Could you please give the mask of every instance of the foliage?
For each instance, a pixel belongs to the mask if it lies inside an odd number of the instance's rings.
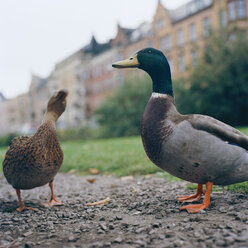
[[[219,119],[232,125],[248,125],[248,116],[246,113],[248,109],[248,45],[247,38],[238,32],[236,34],[235,39],[229,39],[229,33],[224,31],[211,36],[207,42],[207,46],[204,53],[197,66],[190,71],[188,78],[175,82],[176,102],[179,110],[183,113],[197,113],[209,115],[215,118]]]
[[[76,140],[84,140],[93,139],[97,137],[98,135],[98,131],[95,129],[91,128],[87,126],[78,128],[73,128],[62,130],[57,130],[57,133],[59,141]]]
[[[100,108],[95,111],[97,120],[101,127],[102,137],[110,137],[129,136],[136,135],[140,133],[140,123],[142,116],[144,110],[152,91],[151,88],[152,84],[148,76],[141,78],[133,78],[128,80],[121,86],[117,90],[115,94],[106,99],[106,100]]]
[[[18,135],[14,133],[11,133],[5,136],[1,136],[0,139],[0,147],[10,146],[9,145],[10,143],[13,138],[18,136]]]

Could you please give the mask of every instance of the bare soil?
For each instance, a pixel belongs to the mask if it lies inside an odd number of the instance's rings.
[[[234,193],[228,191],[212,193],[211,206],[206,210],[193,215],[179,209],[182,204],[177,201],[175,197],[195,193],[186,189],[186,182],[171,182],[165,179],[157,177],[146,178],[142,177],[121,179],[108,176],[96,176],[96,181],[91,184],[85,179],[91,177],[84,177],[66,174],[58,174],[55,179],[55,192],[58,199],[62,201],[64,205],[51,208],[44,208],[39,205],[48,199],[50,194],[49,186],[45,186],[27,191],[22,191],[22,198],[26,205],[38,208],[38,211],[26,211],[19,213],[14,210],[18,207],[15,191],[0,174],[0,247],[106,247],[162,247],[248,247],[248,194]],[[110,196],[110,203],[96,206],[89,206],[85,204],[105,199]]]

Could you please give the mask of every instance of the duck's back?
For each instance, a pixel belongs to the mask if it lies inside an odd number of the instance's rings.
[[[3,171],[5,176],[7,180],[14,188],[19,189],[30,189],[36,187],[41,186],[47,183],[52,180],[58,171],[61,166],[63,159],[63,153],[57,139],[55,129],[49,125],[43,124],[38,130],[35,135],[29,137],[27,136],[23,136],[13,139],[6,153],[5,158],[3,162]]]

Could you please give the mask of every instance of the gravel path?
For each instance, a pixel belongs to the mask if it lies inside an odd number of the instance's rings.
[[[196,214],[190,214],[178,211],[181,204],[174,199],[178,196],[194,193],[186,190],[186,182],[170,182],[162,178],[155,177],[149,178],[142,177],[124,180],[107,176],[96,176],[96,182],[92,184],[86,181],[87,177],[65,174],[58,174],[55,179],[55,192],[59,200],[63,201],[64,205],[51,208],[43,208],[38,205],[49,197],[49,188],[46,186],[22,192],[23,199],[26,205],[39,208],[37,212],[27,211],[20,213],[15,211],[17,204],[15,192],[11,186],[6,183],[4,177],[0,174],[0,218],[1,222],[0,247],[83,247],[166,247],[248,247],[248,195],[239,193],[223,192],[212,193],[212,204],[207,210]],[[92,206],[86,206],[87,203],[101,200],[110,196],[110,202],[104,205]]]

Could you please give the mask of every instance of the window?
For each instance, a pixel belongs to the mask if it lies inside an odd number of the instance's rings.
[[[171,72],[172,74],[174,70],[173,61],[169,56],[167,59],[170,67]]]
[[[98,65],[94,67],[92,71],[92,74],[93,78],[99,77],[102,73],[102,69],[100,65]]]
[[[238,0],[237,3],[237,14],[238,18],[242,18],[246,17],[246,11],[245,0]]]
[[[161,50],[163,50],[170,51],[172,47],[171,38],[171,36],[169,35],[167,35],[163,37],[160,39],[160,46],[159,46]]]
[[[87,70],[83,72],[83,80],[89,80],[90,79],[90,75],[89,70],[88,72]]]
[[[179,55],[179,72],[184,72],[185,70],[185,65],[184,56],[183,55]]]
[[[246,16],[246,4],[245,0],[233,0],[228,3],[228,7],[229,19],[232,21],[238,18],[245,18]]]
[[[233,41],[237,38],[236,37],[235,33],[231,33],[229,36],[229,40]]]
[[[190,41],[194,42],[195,41],[197,37],[196,30],[196,25],[195,24],[191,24],[190,27]]]
[[[221,9],[220,16],[220,22],[222,27],[226,27],[227,25],[227,15],[226,11],[222,10]]]
[[[158,19],[160,20],[156,21],[155,26],[156,29],[158,30],[164,27],[165,25],[165,21],[162,19]]]
[[[234,1],[233,2],[229,2],[228,5],[229,18],[231,21],[236,19],[235,3]]]
[[[209,35],[210,31],[210,22],[208,17],[207,17],[203,19],[203,34],[205,37]]]
[[[149,40],[148,43],[148,47],[153,47],[153,41]]]
[[[193,66],[196,66],[197,64],[197,53],[194,49],[192,52],[191,50],[191,61]]]
[[[171,36],[170,35],[166,35],[165,40],[165,42],[166,50],[169,51],[172,49]]]
[[[184,41],[183,37],[183,33],[182,29],[179,29],[177,33],[177,42],[178,46],[183,46]]]
[[[161,37],[163,38],[160,38],[159,44],[160,50],[165,50],[166,46],[165,43],[166,45],[166,37]]]

